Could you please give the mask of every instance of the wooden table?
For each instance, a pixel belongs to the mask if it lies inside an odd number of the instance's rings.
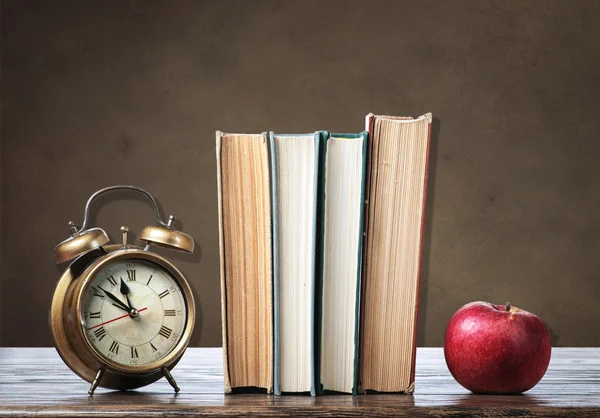
[[[0,348],[0,416],[113,416],[155,416],[168,417],[202,415],[237,416],[245,415],[342,416],[438,416],[445,413],[455,416],[600,416],[600,348],[554,348],[550,368],[543,380],[527,394],[519,396],[495,396],[473,395],[458,385],[448,373],[441,348],[418,348],[416,390],[413,396],[402,395],[324,396],[313,398],[306,396],[285,396],[277,397],[263,394],[223,395],[222,356],[220,348],[190,348],[173,373],[182,390],[176,396],[164,378],[152,385],[130,392],[111,391],[99,388],[93,398],[86,395],[89,385],[70,371],[52,348]]]

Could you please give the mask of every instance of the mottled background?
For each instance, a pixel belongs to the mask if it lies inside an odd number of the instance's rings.
[[[60,272],[53,262],[53,247],[68,236],[68,220],[81,224],[85,201],[92,192],[107,185],[130,182],[155,193],[165,211],[181,218],[180,227],[195,238],[198,252],[191,256],[173,254],[172,260],[188,275],[195,292],[200,318],[191,344],[203,346],[221,345],[218,267],[218,243],[214,131],[257,132],[268,130],[291,133],[319,130],[361,132],[367,112],[416,116],[431,110],[434,115],[418,344],[441,346],[446,323],[457,308],[471,300],[506,301],[540,315],[549,325],[555,346],[600,346],[600,169],[600,3],[591,1],[162,1],[2,1],[1,231],[0,343],[7,346],[52,345],[47,323],[50,299]],[[116,195],[99,201],[92,218],[118,241],[120,225],[127,224],[135,232],[153,221],[151,209],[142,199]]]

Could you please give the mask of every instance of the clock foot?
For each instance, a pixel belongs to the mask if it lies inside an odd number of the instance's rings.
[[[163,366],[162,371],[163,373],[166,378],[175,391],[175,393],[177,393],[181,390],[180,389],[177,385],[176,381],[175,380],[165,366],[164,368]]]
[[[92,396],[100,381],[104,373],[104,368],[100,368],[102,369],[99,369],[94,379],[88,392],[89,395]]]

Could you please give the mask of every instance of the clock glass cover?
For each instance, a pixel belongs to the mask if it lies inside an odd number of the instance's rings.
[[[186,302],[178,283],[168,272],[157,264],[142,259],[127,259],[114,262],[91,279],[81,300],[80,316],[85,337],[91,347],[101,358],[128,368],[150,364],[167,356],[178,344],[186,327],[187,315]]]

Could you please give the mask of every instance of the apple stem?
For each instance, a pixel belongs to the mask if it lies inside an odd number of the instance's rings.
[[[505,308],[506,312],[509,312],[511,308],[511,306],[510,302],[506,302],[505,304]]]

